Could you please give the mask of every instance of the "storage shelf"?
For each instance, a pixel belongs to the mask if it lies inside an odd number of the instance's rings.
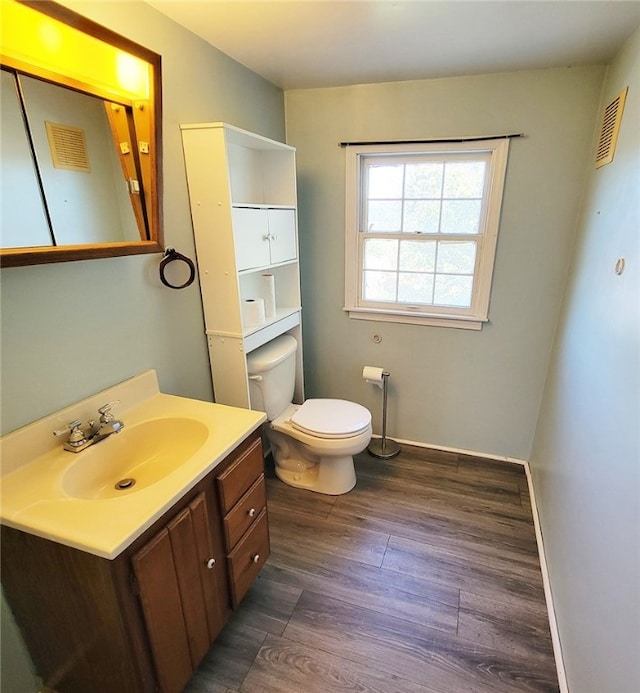
[[[276,315],[272,318],[268,319],[262,324],[243,327],[242,336],[246,338],[255,333],[281,321],[282,320],[292,315],[299,313],[301,309],[300,306],[276,309]]]
[[[295,148],[222,123],[181,125],[203,307],[215,402],[251,408],[246,354],[286,332],[297,338],[295,401],[303,400],[301,302],[299,277]],[[274,276],[276,314],[262,325],[246,326],[243,322],[243,307],[247,301],[264,298],[265,286],[260,276],[266,272]]]
[[[299,325],[300,325],[300,312],[296,311],[273,322],[261,326],[244,337],[244,345],[245,353],[248,353],[272,340]]]
[[[282,262],[283,263],[272,264],[240,270],[237,274],[241,277],[253,274],[266,272],[280,267],[284,267],[298,264],[298,260],[296,257],[295,259]]]
[[[273,318],[267,319],[263,324],[247,326],[242,328],[242,332],[225,332],[213,329],[207,329],[205,334],[223,337],[242,338],[244,339],[260,331],[268,328],[292,316],[297,316],[301,310],[300,306],[281,308],[276,310],[276,314]]]
[[[275,204],[251,202],[232,202],[232,208],[241,208],[264,209],[287,209],[294,210],[296,209],[295,205],[279,204]]]
[[[194,130],[206,131],[204,130],[218,131],[226,134],[226,137],[229,144],[260,150],[288,151],[294,154],[295,148],[291,146],[255,133],[251,132],[223,122],[202,122],[204,123],[181,124],[179,128],[183,131]]]

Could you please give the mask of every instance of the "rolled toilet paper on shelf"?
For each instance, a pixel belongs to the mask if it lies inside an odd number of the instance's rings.
[[[381,388],[383,387],[383,381],[384,383],[383,375],[385,369],[371,366],[364,366],[362,375],[365,380],[369,383],[374,384]]]
[[[256,298],[254,299],[247,299],[243,301],[243,322],[246,327],[255,326],[263,324],[266,322],[264,298]]]
[[[265,273],[261,275],[262,293],[264,300],[265,314],[267,319],[275,317],[276,311],[275,284],[275,279],[273,274]]]

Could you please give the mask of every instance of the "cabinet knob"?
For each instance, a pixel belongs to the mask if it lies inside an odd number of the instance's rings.
[[[252,562],[254,563],[258,563],[260,559],[260,555],[259,554],[255,554],[252,558]]]
[[[256,513],[256,509],[255,508],[251,508],[248,512],[248,516],[252,518],[255,517]]]
[[[209,570],[213,569],[216,563],[216,562],[215,558],[211,558],[206,562],[206,566]]]

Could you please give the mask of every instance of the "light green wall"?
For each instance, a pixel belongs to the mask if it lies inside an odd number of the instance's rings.
[[[162,286],[157,273],[161,255],[153,255],[1,270],[1,397],[2,433],[7,432],[149,368],[156,368],[162,391],[208,400],[213,399],[198,283],[176,292]],[[284,107],[282,91],[251,72],[141,2],[65,2],[75,10],[163,55],[163,156],[165,244],[195,259],[179,125],[184,122],[225,121],[281,141],[284,137]],[[22,648],[10,621],[3,617],[2,693],[25,693],[24,682],[34,680],[18,655]]]
[[[638,29],[610,67],[604,88],[602,108],[627,85],[629,90],[614,161],[597,171],[591,165],[570,277],[531,458],[532,469],[556,611],[570,690],[579,693],[630,692],[640,690],[640,181],[640,33]],[[618,257],[626,258],[626,271],[618,277],[613,269]]]
[[[7,432],[146,369],[156,368],[162,391],[211,400],[212,393],[198,282],[183,290],[173,291],[161,285],[157,271],[161,255],[150,255],[1,270],[2,348],[2,433]],[[284,139],[283,92],[202,41],[142,2],[65,2],[68,6],[163,55],[163,159],[165,244],[195,259],[179,123],[222,120],[276,139]]]
[[[594,67],[519,72],[455,78],[285,92],[288,142],[297,147],[306,391],[307,396],[344,397],[364,404],[374,411],[377,432],[380,428],[380,392],[361,380],[362,365],[383,366],[391,372],[388,433],[401,439],[504,456],[528,459],[574,234],[604,68]],[[526,136],[511,143],[490,310],[490,322],[481,332],[350,320],[344,312],[344,187],[345,155],[338,142],[474,136],[521,132]],[[371,341],[374,333],[383,337],[380,345]]]

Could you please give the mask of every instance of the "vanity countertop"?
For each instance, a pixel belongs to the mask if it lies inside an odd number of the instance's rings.
[[[120,495],[88,499],[67,493],[64,481],[65,475],[73,465],[82,465],[82,456],[91,453],[92,447],[80,453],[65,452],[59,439],[46,444],[47,449],[18,464],[6,465],[0,481],[0,521],[8,526],[112,560],[138,537],[266,420],[265,413],[155,392],[153,386],[140,401],[122,411],[125,428],[121,436],[124,441],[127,428],[154,422],[161,426],[165,420],[180,418],[198,422],[206,429],[198,448],[158,480],[145,486],[122,491]],[[103,456],[116,449],[118,434],[97,443]],[[29,434],[26,428],[8,435],[6,449],[17,448],[16,435]],[[49,437],[54,427],[49,420],[40,429],[47,427]],[[65,411],[68,420],[76,412]],[[105,391],[102,395],[112,397],[113,393]]]

